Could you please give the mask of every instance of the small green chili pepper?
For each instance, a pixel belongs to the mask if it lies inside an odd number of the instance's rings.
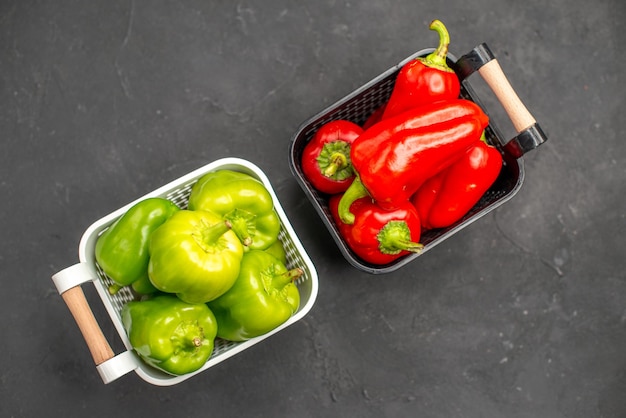
[[[232,341],[244,341],[264,334],[276,328],[288,320],[298,309],[300,302],[300,297],[298,289],[294,282],[303,272],[298,268],[288,270],[284,264],[271,255],[263,251],[253,250],[245,253],[242,259],[240,274],[233,286],[223,295],[208,303],[218,322],[218,337]]]
[[[208,210],[216,213],[232,224],[233,230],[247,249],[265,249],[272,245],[277,239],[280,228],[280,220],[274,209],[273,198],[262,182],[247,174],[226,169],[222,169],[207,174],[200,178],[191,190],[188,206],[189,210]]]
[[[110,277],[116,285],[109,290],[114,293],[120,287],[134,284],[139,281],[148,283],[143,287],[136,286],[142,291],[138,293],[151,293],[148,280],[149,242],[152,233],[175,213],[180,209],[171,201],[161,198],[148,198],[134,205],[111,225],[97,240],[95,248],[95,258],[106,275]]]
[[[165,295],[161,294],[150,299],[129,302],[122,308],[121,315],[122,322],[132,346],[139,356],[148,364],[161,370],[174,375],[183,375],[200,369],[210,357],[214,348],[214,342],[217,330],[217,324],[213,314],[206,304],[189,304],[182,301],[173,295]]]

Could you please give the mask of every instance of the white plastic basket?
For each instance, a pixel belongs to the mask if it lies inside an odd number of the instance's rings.
[[[245,350],[303,318],[312,308],[318,292],[318,278],[315,268],[290,224],[266,175],[255,165],[245,160],[237,158],[224,158],[208,164],[136,200],[95,222],[84,233],[79,245],[79,258],[80,262],[53,275],[52,279],[75,319],[83,335],[94,360],[97,369],[104,382],[108,383],[132,371],[151,384],[166,386],[177,384]],[[171,200],[182,209],[186,208],[189,194],[194,183],[205,174],[219,169],[229,169],[249,174],[262,182],[273,198],[275,208],[281,222],[279,237],[287,253],[287,264],[289,268],[300,267],[304,274],[296,281],[301,297],[301,303],[297,312],[285,323],[268,333],[244,342],[233,342],[216,339],[213,354],[204,366],[195,372],[180,376],[169,375],[144,363],[134,352],[121,322],[120,312],[125,303],[135,298],[129,288],[123,288],[112,296],[107,289],[113,283],[101,270],[95,261],[94,250],[98,236],[110,225],[136,203],[149,197],[163,197]],[[89,281],[93,283],[127,351],[115,355],[94,316],[82,290],[81,285]]]

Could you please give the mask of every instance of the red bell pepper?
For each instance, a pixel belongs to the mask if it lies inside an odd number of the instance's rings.
[[[387,264],[409,253],[422,251],[423,245],[419,243],[421,231],[420,220],[416,209],[409,201],[392,211],[387,211],[382,209],[368,198],[361,198],[352,203],[351,209],[356,216],[356,222],[352,225],[344,224],[339,218],[338,207],[341,195],[335,195],[330,198],[329,203],[331,214],[338,228],[341,235],[350,249],[359,257],[368,263],[380,265]]]
[[[411,109],[401,114],[372,125],[359,136],[357,148],[351,146],[351,162],[355,157],[358,159],[364,159],[369,158],[370,150],[379,146],[379,144],[390,139],[394,135],[402,131],[414,129],[448,120],[459,118],[465,116],[475,116],[480,118],[484,118],[484,113],[480,107],[475,103],[469,100],[463,99],[452,99],[454,100],[441,101],[425,105]]]
[[[387,210],[395,209],[409,199],[427,179],[445,168],[462,156],[465,151],[479,139],[483,130],[488,124],[488,116],[477,106],[466,107],[475,110],[464,116],[448,119],[439,119],[438,123],[427,124],[411,129],[399,129],[397,117],[380,122],[368,130],[351,145],[351,160],[357,176],[344,194],[339,205],[339,213],[342,221],[349,224],[354,223],[354,216],[350,211],[350,205],[357,199],[368,195],[375,200],[377,204]],[[430,109],[430,106],[423,106],[414,110]],[[373,131],[379,135],[370,135],[370,131]]]
[[[452,225],[463,217],[480,199],[498,177],[502,164],[502,156],[496,148],[481,140],[468,149],[462,157],[447,169],[427,180],[411,199],[419,213],[422,226],[426,229],[442,228]]]
[[[322,126],[304,148],[302,156],[302,169],[305,176],[316,190],[324,193],[335,194],[346,190],[355,177],[350,158],[350,151],[351,145],[364,130],[356,124],[346,120],[336,120],[327,123]]]
[[[413,107],[441,100],[448,100],[458,98],[460,93],[460,82],[455,72],[447,65],[446,58],[450,41],[448,31],[440,20],[433,20],[428,28],[437,32],[440,38],[438,47],[430,54],[425,57],[421,57],[411,61],[404,65],[398,74],[393,90],[382,116],[383,120],[403,112]]]

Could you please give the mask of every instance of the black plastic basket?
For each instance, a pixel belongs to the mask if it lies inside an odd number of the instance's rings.
[[[486,132],[487,141],[501,151],[504,161],[503,167],[497,180],[474,207],[458,222],[446,228],[425,231],[422,235],[420,241],[425,247],[421,252],[404,256],[387,265],[373,265],[363,261],[351,251],[340,234],[330,214],[328,206],[328,196],[315,190],[305,177],[301,167],[301,155],[306,144],[321,126],[333,120],[344,119],[362,125],[372,113],[387,101],[393,88],[397,74],[404,64],[415,58],[429,54],[434,49],[424,49],[412,55],[303,123],[293,137],[290,148],[290,167],[293,174],[323,221],[347,261],[360,270],[374,274],[386,273],[396,270],[412,261],[460,230],[512,198],[520,188],[524,180],[523,155],[546,141],[547,137],[510,85],[499,64],[486,44],[482,44],[458,59],[449,54],[449,64],[455,71],[461,82],[461,97],[474,101],[486,110],[467,80],[474,72],[478,72],[493,92],[509,117],[517,134],[511,139],[505,141],[491,117]]]

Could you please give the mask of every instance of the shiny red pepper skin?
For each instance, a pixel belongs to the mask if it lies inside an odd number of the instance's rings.
[[[412,197],[411,201],[419,212],[422,225],[425,229],[443,228],[452,225],[459,220],[476,204],[497,178],[502,166],[502,156],[496,148],[487,144],[483,141],[478,141],[457,161],[440,173],[428,179]]]
[[[405,129],[391,134],[385,129],[380,136],[388,136],[383,140],[377,137],[369,138],[367,133],[392,120],[384,121],[374,126],[353,143],[351,153],[352,163],[357,176],[340,201],[339,213],[343,222],[350,224],[354,222],[354,215],[350,213],[350,205],[355,199],[368,195],[376,201],[378,205],[388,210],[397,208],[411,197],[427,179],[441,171],[463,155],[468,148],[480,139],[481,134],[488,123],[488,116],[481,111],[476,114],[464,116],[412,129]],[[390,130],[396,129],[394,124]]]
[[[448,32],[442,22],[438,20],[433,20],[430,25],[429,29],[437,31],[440,37],[439,47],[429,55],[412,60],[403,66],[397,76],[393,91],[382,115],[383,120],[396,115],[414,107],[441,100],[448,100],[458,98],[460,93],[460,82],[455,72],[447,65],[446,58],[450,41]]]
[[[336,120],[327,123],[320,127],[313,137],[306,145],[303,151],[301,165],[304,175],[314,188],[322,193],[333,194],[343,192],[348,188],[355,176],[350,159],[350,146],[363,131],[361,127],[347,120]]]
[[[411,109],[401,114],[373,124],[359,136],[356,147],[351,146],[351,160],[358,159],[365,159],[370,158],[370,151],[399,132],[407,130],[414,129],[448,120],[459,118],[465,116],[474,116],[481,119],[485,117],[482,109],[475,103],[469,100],[463,99],[452,99],[454,100],[441,101],[425,105]]]
[[[393,211],[385,211],[375,204],[368,198],[362,198],[357,200],[351,205],[351,209],[356,216],[355,225],[347,225],[339,220],[338,207],[341,195],[335,195],[330,198],[329,203],[331,214],[341,234],[349,248],[361,259],[371,264],[384,265],[412,252],[420,252],[424,246],[419,243],[421,231],[420,220],[416,209],[408,201]]]

